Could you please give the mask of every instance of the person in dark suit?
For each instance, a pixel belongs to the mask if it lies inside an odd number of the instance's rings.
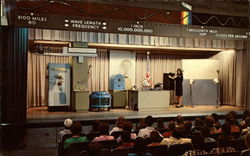
[[[183,106],[182,103],[183,89],[182,85],[183,81],[183,73],[181,69],[179,68],[177,69],[177,73],[176,75],[172,77],[173,76],[169,76],[169,78],[174,79],[176,81],[175,86],[175,93],[177,97],[178,104],[175,106],[178,108]]]

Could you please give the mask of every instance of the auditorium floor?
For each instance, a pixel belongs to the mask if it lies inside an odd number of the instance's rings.
[[[124,109],[111,109],[110,111],[94,112],[49,112],[47,111],[47,107],[43,107],[29,108],[27,111],[27,122],[34,123],[39,122],[39,123],[43,122],[56,121],[62,121],[66,118],[85,120],[113,120],[120,116],[124,116],[128,119],[134,119],[143,118],[148,115],[152,115],[154,117],[175,117],[175,116],[180,114],[184,116],[197,116],[208,115],[212,113],[216,113],[220,115],[224,115],[230,111],[235,111],[240,114],[246,109],[238,107],[232,106],[223,106],[216,108],[218,107],[212,106],[197,106],[193,107],[187,106],[180,108],[176,108],[172,106],[169,106],[169,108],[164,110],[152,110],[154,109],[146,110],[135,111]]]

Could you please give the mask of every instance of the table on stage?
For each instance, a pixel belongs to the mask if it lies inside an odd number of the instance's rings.
[[[162,90],[140,90],[138,91],[129,91],[128,94],[128,104],[130,109],[134,110],[153,109],[167,109],[170,103],[170,91]]]

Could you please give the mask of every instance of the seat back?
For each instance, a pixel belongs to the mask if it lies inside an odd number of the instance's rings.
[[[91,141],[96,137],[100,136],[102,134],[99,132],[90,132],[87,134],[87,138],[90,142]]]
[[[116,132],[112,132],[111,135],[114,136],[115,139],[119,138],[124,132],[122,131],[118,131]]]
[[[128,156],[128,153],[132,153],[133,152],[133,148],[125,148],[123,149],[116,149],[112,150],[111,154],[113,155],[111,156]]]
[[[244,151],[241,156],[250,156],[250,150],[246,151]]]
[[[168,148],[168,152],[167,152],[169,156],[176,156],[184,154],[185,152],[192,149],[192,144],[190,143],[186,143],[188,144],[181,144],[173,145]]]
[[[100,142],[97,142],[101,144],[103,149],[114,149],[118,147],[118,142],[115,140],[108,140],[104,141],[98,141]]]
[[[152,154],[152,156],[166,156],[167,155],[167,151],[168,147],[165,145],[159,145],[157,146],[149,146],[148,148],[148,152]]]
[[[230,152],[218,154],[218,156],[240,156],[241,154],[241,152],[239,151],[235,151],[237,152]]]
[[[215,140],[219,140],[218,139],[219,134],[210,134],[209,137],[214,138]]]
[[[99,155],[97,156],[111,156],[111,154],[110,150],[102,149]],[[89,156],[89,155],[87,151],[81,151],[78,156]]]
[[[58,156],[63,156],[65,152],[64,147],[64,141],[72,136],[71,134],[65,134],[65,136],[64,134],[60,143],[58,143]]]
[[[208,143],[204,143],[203,151],[204,149],[206,152],[210,152],[212,149],[217,147],[217,142],[206,142]]]
[[[68,156],[78,156],[81,151],[86,151],[88,146],[90,142],[81,142],[79,143],[74,143],[70,144],[69,148],[68,148],[66,153],[67,153]]]
[[[237,139],[229,141],[229,146],[235,148],[235,150],[240,151],[246,149],[246,147],[244,142],[245,141],[240,139]]]

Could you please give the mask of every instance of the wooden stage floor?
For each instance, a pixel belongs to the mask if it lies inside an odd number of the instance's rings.
[[[111,109],[110,111],[92,112],[48,112],[46,107],[27,108],[27,123],[34,123],[57,122],[62,122],[64,119],[69,118],[76,120],[86,121],[97,120],[115,120],[120,116],[124,116],[128,119],[137,119],[144,118],[148,115],[152,115],[154,117],[172,118],[177,116],[178,115],[182,115],[186,117],[190,117],[201,116],[209,115],[213,113],[217,113],[219,115],[224,115],[229,112],[231,111],[235,111],[239,114],[242,114],[243,112],[246,108],[242,108],[233,106],[223,106],[216,108],[218,107],[212,106],[197,106],[193,107],[187,106],[180,108],[176,108],[172,106],[169,106],[169,108],[164,110],[152,110],[154,109],[146,110],[135,111],[124,109]]]

